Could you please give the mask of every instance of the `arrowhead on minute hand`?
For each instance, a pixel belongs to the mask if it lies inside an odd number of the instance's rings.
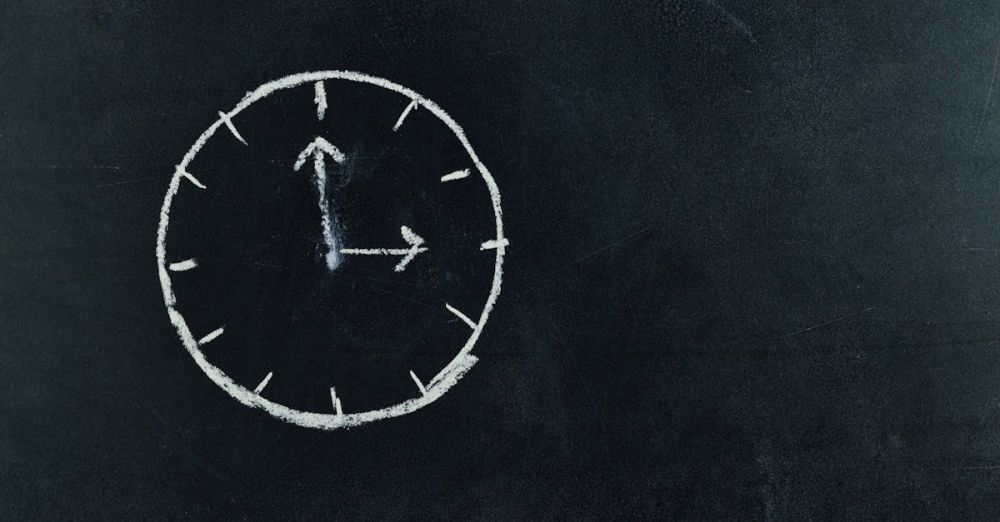
[[[343,163],[345,159],[345,155],[335,146],[328,141],[324,137],[317,136],[298,156],[297,160],[292,168],[297,171],[301,168],[310,156],[317,158],[321,158],[324,153],[329,156],[337,163]]]

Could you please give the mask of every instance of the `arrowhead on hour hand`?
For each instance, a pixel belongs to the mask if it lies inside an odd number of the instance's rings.
[[[427,250],[427,248],[420,247],[424,243],[424,239],[420,236],[416,234],[407,226],[401,226],[401,234],[405,241],[411,247],[394,269],[397,272],[402,272],[405,268],[418,254]]]
[[[401,234],[404,239],[407,243],[413,247],[418,247],[424,243],[424,239],[418,235],[413,232],[410,228],[406,226],[401,226]]]

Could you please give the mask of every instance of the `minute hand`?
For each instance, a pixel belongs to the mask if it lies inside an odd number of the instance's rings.
[[[344,248],[340,249],[340,253],[346,255],[376,255],[403,256],[400,262],[395,266],[394,271],[399,272],[404,271],[407,265],[419,254],[429,249],[421,246],[424,242],[423,238],[416,234],[408,226],[401,226],[401,234],[403,238],[410,247],[408,248],[369,248],[365,249],[353,248]]]
[[[339,247],[339,234],[335,233],[334,217],[330,211],[326,195],[327,176],[324,158],[328,156],[338,163],[342,163],[346,160],[344,154],[322,137],[316,137],[299,155],[293,167],[294,171],[299,171],[307,162],[310,157],[313,161],[314,178],[318,195],[318,201],[321,214],[324,241],[327,248],[326,261],[330,270],[336,269],[340,262]]]

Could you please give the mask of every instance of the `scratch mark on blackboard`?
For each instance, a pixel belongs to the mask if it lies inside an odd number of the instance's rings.
[[[575,370],[581,390],[589,404],[595,404],[599,402],[589,380],[584,374],[579,359],[570,347],[570,343],[563,334],[563,330],[553,318],[550,312],[544,311],[543,315],[552,328],[552,335],[556,342],[555,345],[563,352],[571,367]],[[612,450],[608,442],[610,438],[607,420],[601,415],[596,420],[603,434],[604,449],[609,459],[614,459],[620,469],[625,469],[625,465],[618,454]],[[527,290],[532,293],[536,299],[543,299],[534,286]]]
[[[804,333],[836,323],[872,310],[877,307],[873,306],[858,312],[840,317],[793,332],[780,336],[783,338],[787,338]]]
[[[895,498],[914,488],[914,484],[909,483],[880,495],[876,495],[845,506],[850,513],[855,514],[865,511],[867,507],[880,502],[884,503],[889,499]],[[856,515],[854,518],[858,518]]]
[[[568,263],[568,265],[574,265],[593,256],[618,246],[638,236],[651,229],[651,226],[646,226],[638,231],[621,239],[614,241],[596,249],[585,253]]]
[[[993,68],[990,77],[990,83],[983,109],[982,115],[978,126],[974,143],[978,144],[981,136],[983,127],[988,114],[988,110],[990,105],[994,88],[998,67],[1000,67],[1000,47],[998,47],[995,53]]]
[[[156,176],[149,176],[137,178],[134,178],[113,182],[96,185],[96,188],[104,188],[122,185],[135,183],[150,180],[159,180],[163,177],[158,175]]]
[[[723,6],[714,0],[703,0],[703,3],[709,6],[721,14],[726,21],[749,39],[749,41],[755,45],[758,44],[747,24],[733,14]]]
[[[46,170],[112,170],[119,171],[122,167],[110,165],[62,165],[56,164],[54,165],[46,165],[26,168],[34,168]]]
[[[280,476],[289,468],[293,465],[298,465],[301,460],[308,455],[311,450],[319,443],[322,437],[317,436],[299,455],[299,456],[293,459],[289,459],[273,476]]]
[[[391,53],[377,33],[373,33],[374,37],[384,52],[387,58],[392,65],[397,65],[393,53]]]
[[[778,498],[776,498],[776,492],[780,492],[780,474],[776,472],[776,465],[773,453],[772,443],[767,438],[755,444],[758,454],[755,460],[756,466],[764,480],[764,485],[758,489],[762,496],[762,500],[764,507],[764,513],[766,521],[776,520],[781,518],[778,512]]]
[[[188,459],[205,473],[218,481],[222,486],[231,491],[236,491],[233,480],[217,466],[213,464],[213,461],[195,447],[190,437],[186,436],[181,430],[177,429],[176,424],[163,417],[157,409],[147,404],[127,398],[125,399],[134,407],[149,414],[160,426],[156,431],[160,436],[169,440],[173,446],[180,449],[179,453],[186,455]]]
[[[984,465],[980,466],[967,466],[952,468],[954,470],[960,470],[964,471],[975,470],[991,470],[1000,469],[1000,465]]]

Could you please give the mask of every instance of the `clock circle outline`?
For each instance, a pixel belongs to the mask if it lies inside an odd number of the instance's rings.
[[[378,420],[396,417],[411,413],[435,401],[449,391],[478,360],[471,352],[479,338],[500,293],[503,259],[509,240],[504,234],[499,190],[493,177],[474,151],[462,128],[437,104],[406,87],[380,77],[346,70],[332,70],[293,74],[264,84],[247,94],[232,110],[224,113],[201,134],[175,169],[161,207],[157,235],[156,256],[161,287],[169,318],[186,349],[200,368],[212,381],[240,403],[250,407],[263,409],[273,416],[299,426],[331,430],[356,426]],[[267,399],[230,378],[226,373],[206,359],[182,314],[178,311],[166,260],[166,244],[171,206],[184,178],[197,185],[201,184],[186,171],[187,167],[217,130],[246,108],[275,92],[326,80],[343,80],[372,85],[400,94],[410,99],[410,103],[429,111],[449,128],[464,148],[489,190],[496,227],[494,274],[489,294],[475,327],[458,354],[433,378],[420,388],[420,395],[393,405],[370,411],[351,413],[319,413],[295,409]]]

